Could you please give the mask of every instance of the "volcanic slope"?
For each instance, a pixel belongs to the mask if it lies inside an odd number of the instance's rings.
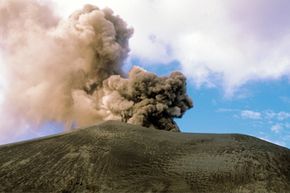
[[[19,143],[0,146],[0,192],[128,192],[191,192],[195,193],[225,192],[229,193],[256,192],[290,192],[290,150],[253,137],[236,134],[196,134],[169,132],[127,124],[115,121],[109,121],[98,125],[76,130],[72,132]]]

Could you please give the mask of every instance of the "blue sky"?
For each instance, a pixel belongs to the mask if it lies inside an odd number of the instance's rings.
[[[245,86],[247,90],[245,94],[247,96],[229,98],[225,98],[221,90],[217,88],[203,88],[197,89],[190,85],[188,87],[189,93],[195,102],[195,108],[189,111],[182,120],[177,120],[183,131],[190,132],[228,133],[240,133],[255,136],[280,145],[290,147],[290,129],[289,125],[290,117],[289,98],[287,98],[290,90],[286,80],[278,80],[280,81],[254,83],[250,85]]]
[[[126,72],[134,65],[138,65],[159,75],[166,75],[175,70],[182,71],[188,78],[188,93],[194,101],[195,106],[185,114],[183,118],[176,120],[183,132],[220,133],[240,133],[252,135],[289,148],[290,144],[290,90],[289,86],[290,68],[290,2],[283,0],[248,0],[238,1],[226,0],[222,1],[216,0],[161,0],[157,1],[147,0],[138,1],[124,0],[74,0],[70,1],[64,0],[39,0],[39,2],[52,6],[56,14],[61,18],[67,18],[74,10],[79,9],[86,3],[94,4],[100,7],[110,7],[127,22],[130,27],[134,28],[134,34],[130,41],[131,50],[124,68]],[[37,130],[25,129],[10,141],[20,140],[62,132],[61,124],[47,122]],[[4,71],[5,65],[0,56],[0,104],[3,97],[1,91],[5,85]]]
[[[282,77],[276,80],[253,81],[244,85],[232,96],[227,96],[224,89],[221,87],[196,86],[189,78],[187,83],[188,95],[194,100],[194,107],[185,113],[182,119],[175,119],[183,132],[200,133],[237,133],[251,135],[285,147],[290,147],[290,94],[289,79],[286,77]],[[180,64],[176,61],[166,64],[155,64],[150,66],[135,58],[130,61],[127,68],[130,69],[130,64],[139,65],[150,71],[154,71],[161,76],[167,75],[174,70],[180,70]]]

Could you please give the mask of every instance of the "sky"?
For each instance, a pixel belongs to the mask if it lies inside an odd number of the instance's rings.
[[[222,1],[216,0],[138,0],[134,1],[128,0],[53,0],[56,11],[61,17],[66,18],[75,10],[80,8],[87,3],[93,4],[101,8],[110,7],[114,12],[122,17],[134,30],[134,34],[130,41],[131,52],[126,62],[124,70],[128,70],[134,65],[138,65],[159,75],[165,75],[176,70],[183,72],[188,78],[188,92],[194,102],[194,108],[188,111],[182,119],[175,119],[183,132],[214,133],[239,133],[251,135],[271,142],[276,144],[290,148],[290,84],[289,80],[290,70],[290,2],[285,0],[248,0],[238,1],[226,0]],[[32,131],[19,136],[13,140],[21,140],[62,132],[61,125],[54,123],[47,123],[38,131]],[[1,79],[1,64],[0,66],[0,104],[2,99],[1,90],[5,85],[5,81]]]

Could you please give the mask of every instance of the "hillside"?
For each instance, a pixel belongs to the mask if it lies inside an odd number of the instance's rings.
[[[245,192],[290,192],[290,150],[253,137],[236,134],[194,134],[170,132],[136,126],[114,121],[109,121],[98,125],[76,130],[72,132],[15,144],[0,146],[0,192],[141,192],[228,192],[240,193]]]

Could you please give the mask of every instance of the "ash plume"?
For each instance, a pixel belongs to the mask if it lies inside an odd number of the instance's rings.
[[[169,77],[159,77],[154,74],[137,67],[133,67],[129,73],[128,78],[123,78],[119,75],[114,75],[103,81],[103,86],[102,90],[106,93],[105,98],[106,102],[111,110],[110,114],[115,115],[117,119],[121,119],[122,121],[147,127],[153,127],[158,129],[174,131],[180,131],[173,120],[174,117],[181,117],[188,108],[192,107],[192,103],[186,94],[185,76],[178,72],[171,73]]]
[[[82,10],[75,11],[67,20],[61,20],[53,11],[52,5],[34,0],[0,0],[0,47],[4,60],[6,86],[4,92],[4,101],[1,108],[0,128],[2,132],[12,134],[16,132],[10,128],[21,125],[27,127],[36,127],[48,121],[64,122],[68,130],[74,122],[78,126],[84,126],[106,120],[121,120],[125,122],[161,129],[179,131],[173,120],[174,117],[181,117],[187,109],[192,107],[191,99],[186,95],[186,79],[181,73],[175,72],[167,77],[159,77],[138,67],[134,67],[127,76],[122,70],[122,66],[129,52],[128,41],[134,31],[118,16],[114,15],[113,11],[108,8],[103,9],[90,5],[85,5]]]

